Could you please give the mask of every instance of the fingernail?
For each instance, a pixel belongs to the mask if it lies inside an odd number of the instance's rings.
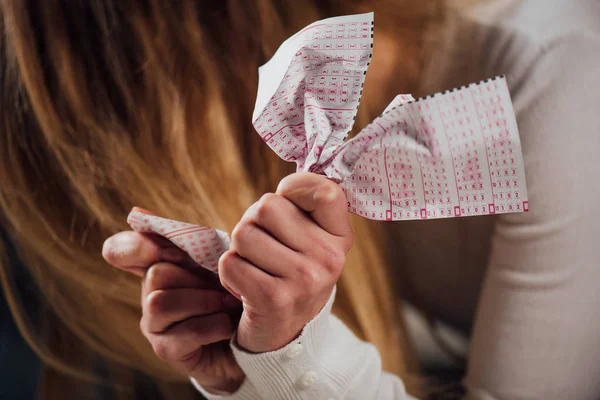
[[[144,214],[155,216],[156,214],[153,213],[153,212],[146,209],[135,206],[132,209],[132,211],[138,212]]]

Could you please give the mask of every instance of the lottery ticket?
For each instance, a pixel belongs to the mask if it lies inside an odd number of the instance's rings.
[[[340,184],[346,195],[349,212],[374,220],[391,221],[460,217],[528,211],[527,191],[518,129],[505,77],[501,76],[417,99],[408,94],[398,95],[380,115],[350,140],[346,140],[355,122],[366,74],[372,58],[373,44],[373,13],[325,19],[309,25],[283,43],[272,58],[259,69],[259,84],[252,124],[265,143],[285,161],[296,163],[298,171],[306,171],[324,175]],[[214,271],[219,257],[229,246],[227,234],[221,231],[147,215],[134,210],[127,219],[134,230],[159,234],[168,238],[191,255],[196,262]]]

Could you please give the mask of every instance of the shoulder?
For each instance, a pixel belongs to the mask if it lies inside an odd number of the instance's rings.
[[[508,73],[515,86],[539,63],[555,58],[558,63],[569,67],[575,64],[580,64],[577,55],[586,58],[591,57],[600,62],[600,54],[597,50],[600,45],[600,3],[595,0],[523,0],[519,1],[501,1],[483,2],[480,6],[472,8],[462,16],[471,27],[478,52],[482,55],[480,64],[484,73]]]
[[[445,89],[498,75],[506,75],[512,96],[520,96],[519,91],[528,85],[531,72],[539,65],[553,59],[565,69],[575,64],[592,69],[593,65],[600,60],[600,2],[592,0],[482,0],[476,6],[450,12],[425,74],[423,90],[428,91]]]
[[[600,20],[600,3],[594,0],[482,0],[477,6],[467,9],[462,13],[464,18],[470,19],[483,25],[497,28],[503,31],[517,34],[522,38],[541,45],[574,34],[600,34],[599,24]]]

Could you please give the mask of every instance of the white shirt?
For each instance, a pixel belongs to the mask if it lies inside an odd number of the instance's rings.
[[[488,2],[451,18],[445,42],[424,77],[426,94],[502,74],[506,74],[518,122],[524,157],[530,209],[527,213],[483,217],[391,223],[388,227],[394,255],[400,260],[396,270],[400,287],[413,303],[426,308],[442,320],[472,334],[466,385],[470,398],[483,400],[502,399],[600,399],[600,251],[600,143],[600,0],[511,0]],[[279,351],[257,355],[249,354],[232,345],[234,355],[248,377],[242,387],[230,397],[204,395],[210,399],[372,399],[391,400],[410,399],[400,379],[382,371],[376,347],[359,340],[329,311],[332,300],[305,328],[300,338]]]

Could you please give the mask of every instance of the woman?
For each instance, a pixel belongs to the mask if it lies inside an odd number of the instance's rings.
[[[250,122],[256,87],[257,68],[271,56],[281,42],[303,26],[326,16],[353,13],[363,6],[360,2],[230,1],[128,2],[95,0],[82,2],[2,1],[2,61],[0,201],[3,227],[9,239],[2,244],[4,254],[14,247],[30,275],[16,282],[17,261],[2,258],[2,286],[19,329],[46,366],[40,385],[47,399],[68,394],[79,400],[94,387],[106,392],[107,383],[121,398],[134,398],[130,386],[146,387],[141,398],[198,396],[186,377],[157,358],[139,330],[140,304],[140,279],[107,266],[100,253],[103,241],[112,234],[127,228],[125,221],[132,204],[141,204],[160,214],[231,231],[247,207],[262,194],[274,188],[293,166],[281,162],[254,132]],[[348,273],[338,292],[336,312],[362,337],[389,353],[386,369],[407,376],[409,352],[393,298],[387,285],[380,253],[365,221],[356,220],[355,233],[364,232],[346,266]],[[416,47],[420,25],[438,19],[436,2],[414,10],[396,1],[376,4],[375,11],[408,21],[402,31],[414,33]],[[24,306],[33,300],[19,289],[29,284],[31,278],[41,293],[38,315],[25,313]],[[162,394],[147,384],[150,376]]]
[[[1,201],[5,226],[51,309],[45,316],[53,329],[34,336],[19,308],[19,298],[5,265],[2,280],[21,330],[46,362],[74,375],[99,359],[115,383],[126,384],[136,369],[154,377],[161,386],[171,379],[187,379],[154,358],[150,347],[137,334],[139,314],[138,281],[106,268],[95,254],[104,237],[121,229],[129,206],[140,203],[161,215],[232,231],[247,207],[263,193],[274,189],[286,171],[248,125],[256,81],[248,80],[282,40],[306,24],[324,16],[364,11],[361,3],[314,2],[320,7],[296,6],[294,2],[257,2],[255,6],[221,8],[217,2],[157,2],[145,7],[119,3],[104,8],[100,2],[59,8],[30,3],[4,2],[3,76],[13,78],[3,84],[2,106],[6,141],[2,144]],[[593,134],[577,141],[563,132],[597,132],[598,118],[592,111],[598,99],[598,6],[592,1],[556,2],[543,9],[539,0],[494,3],[463,11],[448,20],[443,43],[425,42],[436,52],[422,69],[418,50],[423,42],[423,21],[433,31],[442,6],[432,1],[417,12],[411,2],[383,1],[372,4],[377,20],[375,57],[366,83],[362,110],[375,116],[397,92],[419,92],[408,83],[422,81],[422,93],[502,73],[508,76],[519,120],[531,202],[531,213],[488,219],[465,219],[385,226],[396,250],[388,261],[408,299],[430,311],[435,316],[468,332],[474,322],[467,387],[472,398],[595,398],[600,392],[594,372],[600,359],[595,311],[600,303],[594,284],[593,238],[596,232],[597,167],[579,161],[593,156],[600,145]],[[353,336],[344,325],[333,322],[326,335],[344,346],[343,350],[328,341],[303,342],[303,346],[329,348],[329,353],[313,353],[318,361],[344,357],[326,376],[291,373],[296,357],[285,363],[247,339],[247,350],[258,352],[230,364],[222,386],[201,382],[207,395],[218,393],[245,398],[258,395],[295,399],[313,392],[348,398],[406,398],[400,379],[380,372],[378,361],[382,356],[385,369],[406,380],[405,335],[395,322],[393,307],[373,231],[380,226],[356,219],[353,225],[356,241],[337,286],[335,313],[363,339],[376,344],[380,353]],[[178,261],[178,255],[155,257],[156,244],[128,233],[115,236],[105,255],[118,266],[140,274],[157,261]],[[298,207],[302,203],[284,184],[278,194]],[[328,307],[314,307],[314,322],[329,318]],[[239,196],[235,199],[223,182],[235,182]],[[77,345],[77,353],[60,345],[67,339]],[[340,366],[366,366],[344,375]],[[233,151],[224,156],[223,143]],[[61,387],[46,385],[48,393]],[[176,394],[172,385],[164,393]],[[281,379],[271,379],[277,370]]]

